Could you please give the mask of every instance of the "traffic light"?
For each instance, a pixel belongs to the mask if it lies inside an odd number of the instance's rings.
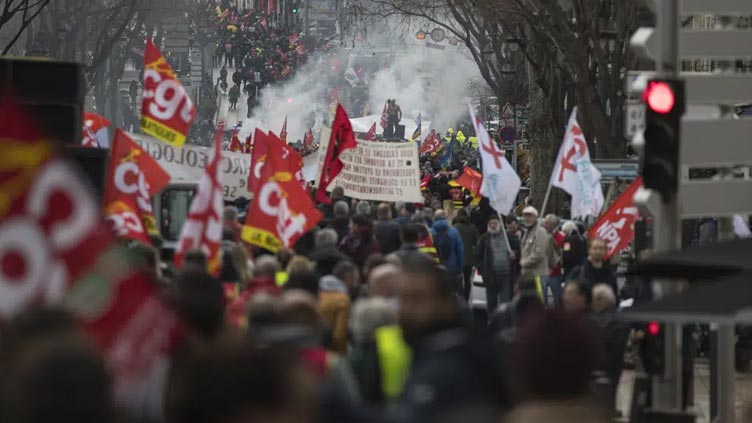
[[[664,202],[668,202],[678,190],[680,157],[679,152],[681,119],[685,111],[684,81],[676,79],[656,79],[649,81],[643,92],[643,100],[646,106],[645,113],[644,148],[642,160],[642,174],[645,188],[653,189],[660,193]]]
[[[647,374],[656,375],[664,374],[664,358],[665,354],[664,345],[664,328],[659,322],[649,322],[646,326],[645,334],[641,346],[640,352],[643,365]]]

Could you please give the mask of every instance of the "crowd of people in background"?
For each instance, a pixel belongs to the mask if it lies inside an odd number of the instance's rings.
[[[274,16],[258,10],[250,9],[239,9],[233,2],[223,1],[217,8],[216,26],[218,39],[213,59],[215,68],[221,69],[216,84],[221,91],[227,94],[231,109],[236,109],[242,94],[246,94],[249,113],[258,103],[259,91],[266,85],[285,80],[307,60],[307,53],[298,33],[284,25],[279,25]]]

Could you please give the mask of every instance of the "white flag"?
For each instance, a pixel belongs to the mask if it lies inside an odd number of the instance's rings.
[[[561,147],[559,151],[550,181],[551,185],[562,189],[572,196],[571,218],[590,215],[598,217],[604,203],[604,199],[600,182],[601,173],[591,162],[589,151],[585,137],[576,119],[577,109],[574,108],[569,120]]]
[[[498,149],[481,122],[477,120],[471,106],[470,113],[478,139],[482,166],[483,179],[480,190],[481,195],[488,198],[491,207],[499,213],[505,215],[509,214],[515,204],[517,195],[521,186],[521,181],[511,165],[506,159],[503,151]]]

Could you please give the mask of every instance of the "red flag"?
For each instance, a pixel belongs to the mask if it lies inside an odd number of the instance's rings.
[[[258,190],[254,192],[254,200],[248,213],[241,237],[248,243],[273,251],[277,251],[282,248],[291,248],[299,238],[315,226],[321,220],[322,215],[316,208],[309,196],[295,179],[289,158],[285,157],[285,145],[280,142],[273,141],[268,144],[268,154],[267,159],[261,171],[261,184]]]
[[[267,135],[257,128],[255,129],[254,146],[251,157],[251,163],[248,181],[249,192],[255,192],[260,188],[262,174],[261,173],[269,149]]]
[[[243,152],[243,145],[242,145],[238,135],[240,129],[236,127],[233,132],[228,150],[232,152]]]
[[[189,96],[176,78],[172,69],[149,37],[146,43],[146,49],[144,59],[144,85],[141,116],[141,127],[142,131],[175,147],[181,147],[185,142],[191,124],[196,114],[196,110]]]
[[[421,146],[419,152],[420,155],[429,154],[436,152],[440,144],[439,140],[437,139],[435,130],[432,130],[430,134],[426,137]]]
[[[222,134],[225,126],[220,122],[215,138],[213,150],[207,162],[204,175],[200,181],[198,188],[193,198],[187,219],[183,225],[175,254],[175,265],[178,267],[182,265],[185,254],[189,249],[200,248],[206,254],[208,261],[208,271],[216,276],[220,270],[221,258],[220,249],[222,234],[223,189],[221,182],[221,166],[222,156],[221,152]]]
[[[156,161],[124,132],[118,128],[115,134],[109,164],[109,168],[104,198],[105,210],[105,219],[110,224],[114,234],[121,238],[138,240],[150,244],[149,234],[158,235],[159,233],[152,213],[151,198],[164,188],[170,182],[170,176]]]
[[[601,217],[598,221],[590,230],[588,234],[590,238],[599,238],[605,240],[607,247],[607,252],[605,260],[624,249],[631,241],[634,237],[634,223],[639,216],[639,212],[633,201],[633,198],[636,192],[642,185],[642,178],[640,177],[633,182],[615,201]]]
[[[375,121],[369,130],[366,134],[365,133],[364,140],[369,141],[374,141],[376,136],[376,124]]]
[[[421,180],[420,185],[420,189],[423,190],[427,189],[430,182],[432,178],[432,176],[433,175],[429,174],[422,179]]]
[[[386,129],[388,125],[388,109],[387,104],[385,104],[380,119],[380,125],[382,129]]]
[[[109,232],[99,217],[98,206],[86,188],[86,184],[66,162],[55,155],[54,145],[38,133],[36,124],[21,107],[6,99],[0,102],[0,153],[3,158],[0,182],[0,212],[0,319],[6,320],[32,303],[40,302],[64,304],[80,319],[84,327],[102,349],[114,376],[116,398],[122,399],[144,390],[144,384],[156,363],[164,361],[177,333],[177,318],[158,298],[159,292],[155,284],[136,271],[119,246],[113,246]]]
[[[312,129],[309,129],[306,133],[304,137],[304,149],[309,150],[313,148],[314,141],[314,137],[312,131]]]
[[[285,143],[270,132],[267,139],[272,145],[278,145],[282,152],[282,160],[286,161],[287,165],[286,169],[292,174],[295,179],[308,194],[308,185],[302,173],[303,161],[300,155],[289,145]]]
[[[110,126],[111,122],[107,119],[94,113],[84,112],[82,145],[85,147],[107,147],[107,133],[106,128]]]
[[[282,141],[286,143],[287,141],[287,116],[286,114],[285,119],[282,128],[280,132],[280,136],[279,137]]]
[[[244,153],[248,154],[252,153],[253,143],[252,135],[249,133],[245,140],[245,145],[243,151]]]
[[[332,127],[331,135],[323,163],[321,176],[319,182],[316,197],[317,201],[323,203],[330,203],[330,199],[326,194],[326,190],[329,185],[342,169],[344,165],[339,157],[342,152],[357,147],[351,124],[347,115],[343,107],[338,105]]]
[[[464,166],[463,173],[453,181],[457,183],[461,186],[471,191],[474,195],[478,195],[479,193],[483,178],[481,174],[468,166]]]

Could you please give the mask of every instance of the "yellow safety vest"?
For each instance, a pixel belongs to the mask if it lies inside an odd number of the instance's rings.
[[[280,287],[284,286],[287,282],[290,276],[286,273],[288,272],[280,271],[275,274],[275,282],[276,286]]]
[[[375,334],[375,338],[379,362],[381,381],[381,386],[384,396],[387,401],[393,400],[399,396],[403,389],[408,375],[412,360],[412,353],[410,349],[403,339],[400,326],[395,325],[388,325],[376,329]]]

